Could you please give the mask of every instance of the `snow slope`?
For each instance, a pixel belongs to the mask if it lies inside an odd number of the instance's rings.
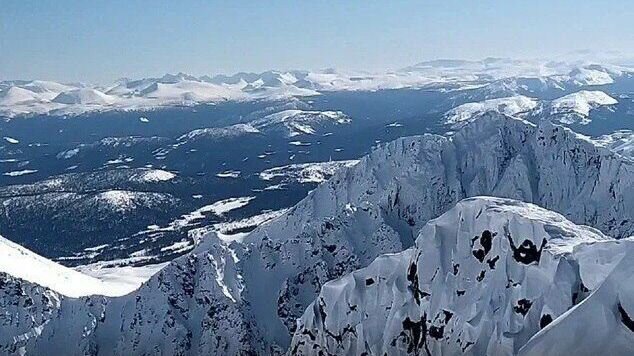
[[[9,106],[20,104],[25,104],[42,101],[42,98],[36,93],[31,91],[17,86],[14,86],[9,88],[4,92],[0,94],[0,105]]]
[[[114,103],[116,99],[95,89],[87,88],[81,88],[75,89],[69,91],[63,92],[56,96],[52,101],[56,103],[63,104],[100,105],[108,105]]]
[[[534,336],[520,351],[519,355],[570,354],[585,356],[602,354],[611,355],[628,355],[634,353],[634,325],[632,317],[634,313],[634,265],[631,260],[634,256],[634,250],[630,243],[619,262],[613,269],[597,290],[592,293],[587,299],[570,310]]]
[[[45,287],[62,295],[73,298],[91,295],[104,295],[113,296],[122,295],[135,289],[123,288],[115,283],[108,283],[101,280],[60,265],[36,254],[0,236],[0,274],[5,274]]]

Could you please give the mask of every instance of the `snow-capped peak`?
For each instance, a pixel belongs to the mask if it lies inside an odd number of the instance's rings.
[[[600,64],[583,61],[520,60],[504,58],[489,58],[479,61],[445,60],[425,62],[397,71],[376,72],[323,70],[319,71],[267,71],[260,73],[239,73],[232,75],[201,76],[197,77],[182,73],[165,75],[157,78],[123,79],[109,85],[64,84],[41,81],[10,81],[0,82],[0,91],[6,92],[9,87],[19,87],[37,94],[45,103],[32,103],[24,100],[0,102],[0,114],[9,117],[24,114],[79,114],[93,110],[129,110],[220,102],[228,100],[275,100],[318,95],[324,92],[337,91],[374,91],[384,89],[419,88],[427,87],[442,90],[463,90],[482,87],[487,99],[499,97],[500,92],[507,96],[518,94],[530,95],[534,90],[546,90],[553,88],[560,90],[609,84],[622,77],[626,77],[634,70],[613,64],[614,58]],[[519,82],[530,83],[529,88]]]
[[[565,124],[579,123],[580,124],[587,124],[591,121],[589,117],[591,111],[600,107],[607,107],[618,104],[618,101],[602,91],[594,91],[582,90],[556,99],[551,102],[551,107],[550,114],[555,117],[553,119]]]

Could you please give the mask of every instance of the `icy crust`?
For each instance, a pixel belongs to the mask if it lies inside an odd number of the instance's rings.
[[[573,251],[580,245],[609,243],[618,248],[626,246],[605,236],[596,229],[575,225],[560,215],[533,205],[500,198],[478,197],[463,200],[448,212],[427,224],[418,235],[416,246],[401,253],[381,256],[367,267],[326,284],[300,320],[290,348],[290,354],[310,355],[323,354],[390,355],[425,354],[512,355],[537,332],[564,313],[585,296],[588,291],[580,272],[580,262]],[[601,261],[609,264],[620,259],[623,254],[610,254],[608,261]],[[610,272],[599,268],[597,278],[602,279]],[[554,353],[547,348],[545,353],[566,354],[568,350],[561,348],[562,353]],[[565,329],[576,330],[583,324]]]

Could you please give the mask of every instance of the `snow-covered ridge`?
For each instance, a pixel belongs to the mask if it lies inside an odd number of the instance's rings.
[[[104,206],[121,213],[140,208],[167,205],[173,198],[169,194],[153,192],[142,192],[122,190],[118,190],[109,190],[98,193],[91,197],[88,201],[89,204],[96,204],[99,206]]]
[[[222,215],[227,212],[243,207],[249,204],[255,198],[253,195],[248,197],[230,198],[218,201],[199,210],[201,212],[211,212],[217,215]]]
[[[51,102],[71,105],[75,104],[86,105],[109,105],[115,102],[116,99],[95,89],[85,88],[81,88],[59,93]]]
[[[85,152],[97,150],[108,149],[115,150],[122,147],[130,147],[144,145],[152,147],[169,142],[169,138],[154,136],[150,137],[128,136],[123,136],[121,137],[107,137],[91,143],[85,144],[80,144],[73,148],[65,151],[60,152],[55,156],[59,159],[64,159],[79,158]]]
[[[437,231],[440,237],[459,227],[470,235],[460,253],[478,268],[459,267],[468,274],[471,293],[491,293],[503,286],[501,297],[510,316],[500,319],[501,329],[521,332],[496,334],[513,340],[500,346],[500,350],[516,349],[538,330],[543,311],[555,318],[573,303],[573,286],[579,286],[579,299],[585,297],[585,289],[595,288],[604,276],[581,266],[577,276],[574,265],[559,257],[563,252],[578,249],[571,241],[605,240],[597,230],[572,225],[560,216],[579,224],[588,224],[613,237],[624,238],[634,233],[634,163],[562,127],[546,122],[537,125],[499,114],[487,114],[467,124],[450,137],[431,135],[403,138],[383,145],[351,167],[340,170],[294,207],[243,237],[242,243],[221,240],[213,233],[203,236],[192,252],[175,260],[135,292],[121,298],[64,300],[58,305],[37,302],[37,308],[9,310],[23,320],[33,320],[40,336],[13,339],[24,332],[24,323],[0,321],[6,333],[0,336],[0,350],[22,347],[32,354],[42,350],[62,354],[80,354],[95,346],[109,354],[149,354],[158,349],[167,354],[237,354],[248,351],[262,354],[281,353],[291,347],[291,335],[297,331],[297,322],[327,282],[369,265],[379,256],[411,248],[421,230],[431,220],[448,211],[464,198],[486,194],[531,202],[561,214],[548,213],[522,204],[493,204],[505,208],[501,211],[491,210],[479,216],[472,208],[473,231],[457,217]],[[432,248],[419,248],[430,253],[444,251],[435,261],[442,261],[442,277],[452,273],[450,243],[432,240]],[[46,290],[24,282],[20,290],[39,302]],[[482,237],[486,225],[499,232],[490,249]],[[464,325],[461,346],[481,335]],[[429,308],[435,328],[443,326],[444,314]],[[505,271],[523,286],[506,291]],[[22,294],[3,295],[11,306],[25,302]],[[562,268],[535,269],[533,263],[540,249],[544,267],[555,267],[561,262]],[[468,305],[490,316],[497,315],[486,303]],[[527,288],[527,281],[543,282],[549,280],[546,288]],[[508,225],[517,254],[513,253],[503,227]],[[387,324],[383,321],[371,334],[380,335]],[[553,274],[571,278],[552,284]],[[607,274],[613,264],[607,262],[599,271]],[[406,319],[394,318],[394,331]],[[579,275],[585,287],[573,283]],[[19,282],[9,279],[6,283],[16,286]],[[543,250],[540,236],[548,241]],[[350,331],[335,337],[348,338]],[[622,256],[606,252],[605,257]],[[381,272],[400,271],[396,267]],[[551,312],[538,306],[547,304]],[[336,320],[346,320],[345,312]],[[540,294],[553,292],[540,300]],[[408,288],[393,292],[408,293]],[[44,304],[51,312],[41,311]],[[482,350],[480,343],[472,350]],[[410,323],[420,322],[411,316]],[[493,219],[498,214],[506,219]],[[595,248],[605,242],[591,244]],[[398,277],[407,281],[407,274]]]
[[[462,104],[446,112],[444,116],[444,123],[456,129],[474,120],[485,113],[492,112],[524,118],[544,119],[567,125],[573,124],[588,125],[591,121],[591,111],[603,107],[611,108],[619,102],[602,91],[596,90],[591,91],[581,90],[552,100],[540,100],[522,95],[516,95]]]
[[[259,130],[249,124],[236,124],[228,127],[210,128],[202,128],[191,131],[181,136],[177,139],[181,144],[188,141],[202,138],[214,140],[225,138],[236,138],[245,135],[259,133]]]
[[[520,349],[518,354],[523,356],[530,355],[559,354],[592,355],[602,354],[617,355],[628,355],[634,353],[634,345],[631,341],[634,330],[633,318],[634,314],[634,265],[632,261],[634,255],[631,240],[628,245],[615,251],[623,256],[615,265],[599,287],[588,298],[548,325],[534,336]],[[609,253],[603,256],[595,252],[595,260],[606,260],[606,256],[610,259]],[[588,329],[583,325],[592,325]]]
[[[50,289],[62,295],[75,298],[83,296],[95,295],[116,296],[123,295],[130,292],[138,287],[138,285],[121,285],[117,283],[110,283],[63,266],[36,254],[0,236],[0,274],[4,273]]]

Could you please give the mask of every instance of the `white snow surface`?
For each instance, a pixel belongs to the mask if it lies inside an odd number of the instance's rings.
[[[31,174],[38,172],[37,170],[28,169],[24,169],[26,170],[12,171],[3,173],[3,175],[11,177],[16,177]]]
[[[3,139],[7,142],[11,144],[18,144],[19,142],[20,141],[16,139],[11,137],[5,136]]]
[[[138,289],[144,283],[168,264],[168,262],[157,264],[150,264],[138,267],[130,266],[105,266],[99,263],[76,267],[75,270],[83,274],[97,279],[107,286],[109,293],[106,295],[117,296],[121,296],[132,292]]]
[[[622,257],[609,272],[608,277],[604,279],[600,285],[589,297],[554,321],[531,338],[519,351],[518,355],[572,354],[582,356],[587,356],[603,354],[608,355],[629,355],[634,353],[634,345],[631,340],[634,329],[631,318],[634,313],[634,265],[631,261],[634,257],[634,250],[631,239],[626,246],[618,250],[624,250]],[[595,257],[595,263],[615,259],[612,255]]]
[[[217,177],[222,178],[234,178],[234,179],[239,177],[241,173],[240,171],[232,170],[225,170],[227,171],[220,172],[216,174]]]
[[[576,68],[569,74],[571,78],[576,84],[581,85],[588,85],[593,86],[610,84],[614,82],[611,74],[607,70],[586,68],[580,67],[582,68]]]
[[[259,130],[248,124],[236,124],[228,127],[212,128],[204,128],[191,131],[179,137],[178,140],[181,143],[201,138],[215,140],[229,138],[235,138],[250,134],[255,134],[259,132]]]
[[[177,177],[174,173],[163,170],[157,169],[153,169],[142,173],[139,179],[144,182],[160,182],[169,181]]]
[[[198,210],[204,212],[211,212],[217,215],[222,215],[230,211],[241,208],[249,204],[253,200],[255,199],[255,196],[247,196],[249,197],[244,197],[230,198],[218,201],[212,204],[206,206]]]
[[[142,192],[122,190],[108,190],[96,194],[90,198],[90,202],[116,211],[123,212],[132,210],[142,206],[154,206],[173,199],[171,195],[162,193],[150,192]]]
[[[114,103],[116,99],[95,89],[87,88],[81,88],[63,92],[61,93],[51,101],[55,103],[71,105],[75,104],[84,105],[109,105]]]

